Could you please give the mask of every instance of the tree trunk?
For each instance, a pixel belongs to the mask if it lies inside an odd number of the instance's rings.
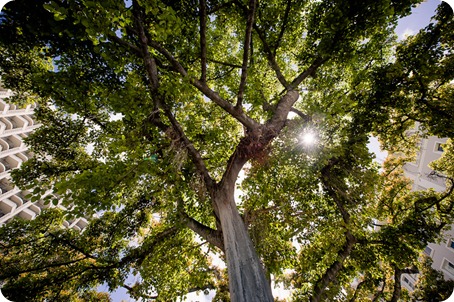
[[[225,252],[229,278],[229,283],[230,297],[232,302],[264,302],[273,301],[270,285],[266,279],[262,265],[255,251],[255,249],[235,204],[233,190],[232,191],[221,195],[217,201],[217,206],[223,234]]]
[[[310,302],[318,302],[322,299],[322,295],[330,283],[335,280],[343,266],[345,261],[352,251],[354,246],[357,241],[355,237],[351,234],[350,230],[346,230],[346,242],[343,246],[342,250],[338,251],[338,260],[333,263],[325,272],[323,276],[316,282],[314,288],[314,292],[310,299]]]
[[[396,268],[395,270],[394,279],[394,286],[393,295],[390,301],[392,302],[396,302],[399,300],[401,293],[401,278],[402,272],[400,269]]]

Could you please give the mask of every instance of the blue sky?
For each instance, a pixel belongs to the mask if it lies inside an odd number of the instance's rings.
[[[436,7],[442,2],[439,0],[429,0],[422,3],[412,10],[412,14],[400,20],[396,30],[399,39],[402,39],[405,34],[413,34],[418,33],[419,29],[423,28],[429,24],[431,18],[435,13]]]

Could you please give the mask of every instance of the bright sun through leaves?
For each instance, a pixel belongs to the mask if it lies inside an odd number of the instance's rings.
[[[309,146],[315,144],[317,140],[315,134],[311,132],[306,132],[301,135],[301,141],[304,145]]]

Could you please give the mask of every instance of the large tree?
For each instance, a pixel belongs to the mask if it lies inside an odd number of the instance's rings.
[[[418,1],[326,1],[205,1],[118,1],[58,0],[9,3],[0,16],[0,67],[3,84],[17,93],[11,101],[38,103],[35,116],[43,125],[26,140],[35,156],[13,174],[18,185],[31,191],[31,201],[59,204],[64,208],[51,209],[31,222],[15,221],[1,228],[0,280],[4,281],[4,294],[14,300],[59,300],[69,296],[85,298],[80,293],[106,282],[111,290],[123,286],[136,298],[169,300],[191,291],[215,289],[219,300],[226,299],[226,283],[231,301],[272,301],[271,279],[280,280],[292,287],[297,300],[351,299],[373,295],[396,301],[401,295],[400,274],[416,272],[419,252],[453,220],[452,147],[448,147],[436,169],[447,179],[447,192],[411,193],[408,182],[401,177],[402,158],[410,159],[413,140],[403,133],[417,120],[427,132],[452,137],[453,84],[454,73],[452,12],[448,5],[441,5],[434,23],[396,47],[393,30],[398,18],[407,15]],[[370,134],[381,138],[385,147],[403,156],[387,160],[381,175],[366,146]],[[61,228],[63,222],[78,216],[90,218],[90,225],[81,233]],[[228,275],[210,259],[216,254],[226,263]],[[304,144],[303,134],[316,136],[317,144]],[[136,284],[126,284],[130,274],[141,276]],[[240,194],[235,194],[240,174],[244,173]],[[375,221],[389,222],[373,231]],[[356,288],[350,286],[355,278],[361,281]]]

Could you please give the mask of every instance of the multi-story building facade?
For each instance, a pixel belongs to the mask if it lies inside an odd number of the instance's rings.
[[[446,188],[444,179],[436,175],[429,165],[432,161],[439,159],[443,152],[443,144],[447,142],[447,138],[439,138],[434,136],[430,136],[421,140],[420,147],[416,160],[416,162],[408,163],[404,166],[405,176],[411,179],[413,183],[413,190],[416,191],[429,189],[431,188],[439,192],[443,192]],[[433,259],[432,267],[442,272],[446,280],[454,280],[454,225],[451,229],[443,234],[443,239],[440,244],[434,243],[429,243],[424,252]],[[417,279],[417,275],[410,275],[404,274],[402,277],[402,283],[408,290],[412,291]]]
[[[52,205],[46,204],[41,200],[34,202],[30,201],[27,197],[29,192],[21,190],[12,183],[10,174],[11,170],[20,167],[21,164],[33,156],[26,145],[22,140],[40,125],[35,123],[33,116],[34,112],[34,105],[29,105],[25,108],[18,108],[12,104],[8,104],[4,99],[12,95],[11,91],[2,88],[0,83],[0,225],[1,225],[16,217],[29,220],[34,218],[42,212],[40,211]],[[87,221],[83,217],[73,221],[65,222],[66,227],[77,229],[83,229],[87,225]]]

